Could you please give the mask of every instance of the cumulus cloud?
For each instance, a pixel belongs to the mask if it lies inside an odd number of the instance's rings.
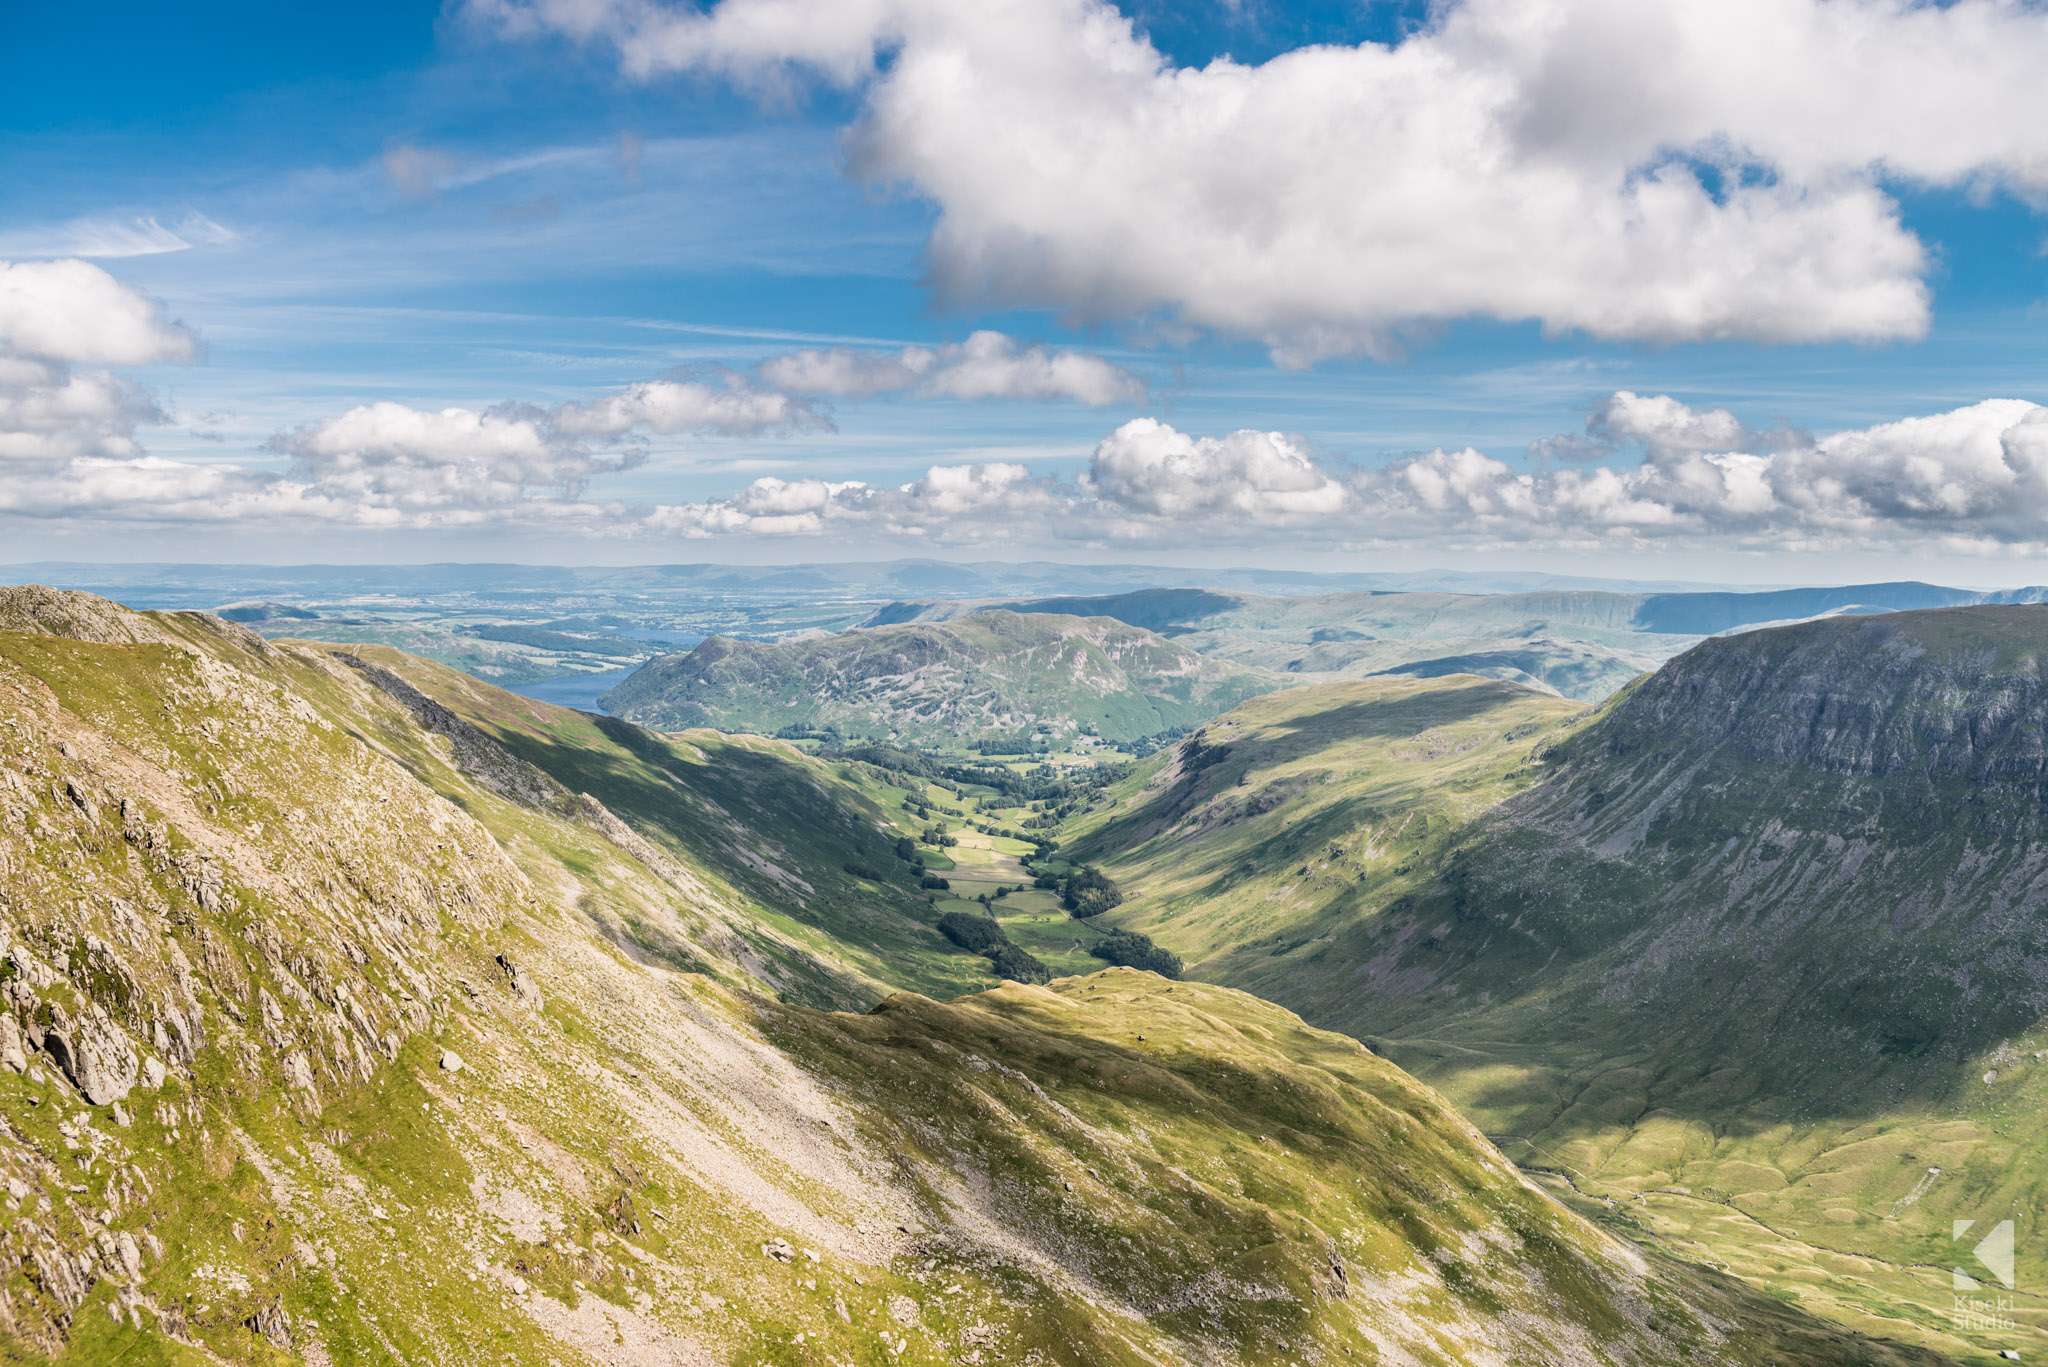
[[[1719,408],[1703,411],[1694,409],[1667,395],[1643,396],[1626,390],[1615,392],[1596,407],[1587,424],[1589,434],[1611,444],[1638,442],[1658,452],[1680,452],[1736,449],[1751,439],[1751,433],[1729,410]]]
[[[272,439],[271,449],[293,458],[284,482],[303,484],[310,493],[343,506],[414,513],[451,512],[461,515],[515,506],[536,495],[575,498],[593,475],[619,471],[632,462],[629,455],[597,455],[549,430],[544,416],[511,409],[480,412],[459,408],[431,412],[382,401]]]
[[[1050,522],[1073,511],[1072,502],[1048,479],[1034,479],[1026,467],[1005,461],[930,468],[920,479],[897,487],[878,487],[859,481],[757,479],[730,499],[654,508],[645,525],[652,531],[694,538],[723,535],[818,535],[836,532],[936,541],[1029,539],[1043,536]]]
[[[190,361],[196,350],[196,339],[188,329],[167,319],[160,304],[87,261],[64,260],[0,263],[0,355],[60,364],[129,365]]]
[[[1098,442],[1080,473],[1068,479],[1008,460],[936,465],[902,485],[821,478],[759,477],[729,496],[673,503],[606,498],[602,482],[642,462],[634,437],[663,423],[764,422],[764,411],[649,400],[639,385],[584,405],[425,410],[388,402],[365,405],[274,437],[275,468],[165,461],[137,450],[131,437],[150,400],[124,380],[17,357],[0,362],[0,513],[169,524],[264,520],[368,527],[539,526],[612,538],[817,537],[855,544],[1165,545],[1589,549],[1625,550],[1661,545],[1811,549],[1880,547],[2048,551],[2048,407],[2005,398],[1817,437],[1774,430],[1766,442],[1731,412],[1623,390],[1592,406],[1581,438],[1605,453],[1590,465],[1518,465],[1472,448],[1443,448],[1362,467],[1287,434],[1250,429],[1202,436],[1147,417],[1122,424]]]
[[[708,8],[646,0],[472,0],[469,9],[513,33],[557,32],[612,45],[630,75],[710,71],[762,88],[810,77],[865,91],[852,166],[872,182],[911,186],[939,207],[929,250],[932,279],[952,299],[1110,318],[1153,316],[1266,343],[1283,363],[1393,350],[1411,327],[1470,317],[1537,321],[1547,330],[1644,341],[1740,338],[1774,342],[1918,337],[1928,326],[1927,251],[1904,225],[1886,182],[2048,191],[2048,11],[2012,0],[1727,0],[1467,0],[1434,8],[1431,24],[1396,44],[1301,48],[1254,67],[1221,58],[1197,69],[1173,66],[1106,0],[722,0]]]
[[[0,357],[0,460],[58,460],[87,455],[123,457],[139,451],[134,435],[139,427],[168,423],[168,417],[144,387],[104,369],[79,373],[65,367]]]
[[[1053,350],[1041,344],[1024,347],[1003,333],[985,330],[972,333],[965,341],[932,347],[912,346],[892,353],[841,347],[797,351],[765,361],[756,369],[766,382],[791,393],[847,398],[870,398],[884,393],[913,392],[928,398],[1066,400],[1097,406],[1144,399],[1148,388],[1136,374],[1099,357],[1069,349]]]
[[[169,420],[146,388],[106,367],[190,360],[197,342],[189,330],[169,320],[158,303],[87,261],[67,260],[0,263],[0,470],[24,477],[61,468],[64,462],[82,458],[121,459],[138,454],[137,429]]]
[[[1324,518],[1342,513],[1350,496],[1343,483],[1315,461],[1297,440],[1280,433],[1243,430],[1220,438],[1192,437],[1149,417],[1125,423],[1095,448],[1083,485],[1101,497],[1135,513],[1170,519],[1238,514],[1262,523]]]
[[[747,436],[830,427],[830,423],[801,398],[748,383],[736,376],[727,376],[722,384],[677,378],[637,382],[622,392],[587,404],[566,404],[552,411],[548,420],[553,429],[571,437],[614,438],[639,428],[661,435],[708,432],[731,436]]]
[[[580,501],[590,480],[642,463],[645,435],[757,435],[825,424],[803,401],[728,374],[721,383],[674,377],[639,382],[587,403],[567,403],[548,409],[512,403],[481,411],[457,407],[431,411],[388,401],[359,406],[340,415],[275,436],[268,449],[292,459],[278,482],[301,489],[310,500],[360,520],[378,522],[400,519],[431,526],[507,515],[592,519],[620,514],[620,509]]]

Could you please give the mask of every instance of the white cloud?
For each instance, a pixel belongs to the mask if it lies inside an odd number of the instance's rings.
[[[67,459],[76,456],[128,456],[139,450],[134,438],[138,427],[163,424],[169,420],[144,388],[107,370],[75,372],[66,367],[0,358],[0,461]]]
[[[1748,429],[1727,409],[1696,410],[1667,395],[1644,396],[1622,389],[1598,404],[1587,424],[1590,434],[1611,444],[1638,442],[1658,452],[1725,451],[1737,449],[1752,438]]]
[[[185,251],[201,245],[217,245],[235,240],[236,233],[201,214],[189,213],[169,228],[155,216],[81,218],[53,227],[0,234],[0,257],[122,258]]]
[[[644,523],[648,531],[695,538],[724,535],[818,535],[836,532],[944,542],[1026,540],[1044,536],[1050,522],[1072,511],[1071,502],[1047,480],[1034,479],[1026,467],[1004,461],[931,468],[918,480],[890,489],[858,481],[786,480],[775,477],[758,478],[730,499],[654,508]]]
[[[158,303],[83,260],[59,261],[0,263],[0,470],[21,478],[77,458],[125,458],[137,454],[137,429],[169,421],[145,388],[103,367],[190,360],[197,348],[191,331],[166,319]]]
[[[1314,460],[1298,441],[1283,434],[1245,430],[1217,438],[1189,436],[1148,417],[1125,423],[1095,448],[1083,485],[1133,513],[1173,519],[1227,515],[1247,517],[1262,525],[1299,519],[1327,518],[1343,512],[1351,498],[1344,484]]]
[[[1068,400],[1095,406],[1142,400],[1148,390],[1141,377],[1100,357],[1068,349],[1055,351],[1041,344],[1024,347],[1000,332],[982,330],[962,341],[933,347],[913,346],[893,352],[838,347],[802,350],[766,360],[756,369],[766,382],[791,393],[865,399],[884,393],[912,391],[926,398]]]
[[[716,385],[688,379],[664,379],[633,383],[622,392],[585,404],[563,404],[548,416],[555,431],[574,437],[614,438],[639,428],[661,435],[703,432],[742,436],[830,427],[830,423],[800,398],[749,384],[735,376],[727,376],[725,383]]]
[[[536,496],[576,497],[593,475],[619,471],[632,462],[625,455],[598,456],[548,430],[544,417],[507,409],[482,412],[458,408],[427,412],[389,401],[354,408],[338,417],[274,438],[271,449],[293,457],[286,481],[302,483],[313,493],[343,506],[424,513],[450,510],[462,513],[514,507]]]
[[[0,260],[0,354],[62,364],[127,365],[190,361],[196,352],[196,340],[188,329],[167,319],[160,305],[139,291],[120,283],[100,268],[80,259],[9,263]]]
[[[1540,322],[1546,329],[1646,341],[1741,337],[1769,342],[1917,337],[1928,327],[1927,256],[1883,186],[1893,181],[2048,192],[2048,12],[2010,0],[1918,5],[1895,0],[1469,0],[1436,8],[1429,26],[1396,45],[1302,48],[1255,67],[1220,59],[1200,68],[1173,67],[1105,0],[722,0],[708,9],[638,0],[473,0],[471,9],[516,33],[551,29],[613,44],[629,74],[711,71],[769,89],[809,73],[866,93],[852,145],[859,176],[915,188],[940,208],[929,249],[932,279],[951,298],[1109,318],[1155,315],[1267,344],[1284,363],[1392,350],[1410,327],[1472,316]]]
[[[1820,436],[1780,429],[1761,434],[1728,409],[1695,407],[1671,395],[1616,391],[1592,407],[1575,441],[1598,459],[1565,467],[1519,466],[1473,449],[1440,449],[1361,469],[1281,432],[1186,433],[1151,417],[1125,422],[1097,443],[1083,472],[1068,480],[1004,458],[936,466],[902,486],[816,478],[759,477],[727,498],[630,504],[604,495],[601,482],[643,461],[651,436],[777,434],[826,424],[802,396],[732,372],[661,376],[579,404],[426,410],[392,402],[370,403],[275,436],[270,466],[161,460],[139,448],[136,431],[168,420],[146,390],[110,367],[191,358],[197,341],[148,298],[81,260],[0,266],[0,513],[109,523],[230,524],[243,520],[373,527],[527,526],[627,537],[816,536],[848,542],[1353,546],[1429,543],[1433,548],[1719,546],[2020,548],[2048,553],[2048,408],[2005,398]],[[1064,384],[1063,397],[1085,398],[1099,371],[1059,369],[1062,356],[991,334],[958,345],[860,358],[847,380],[832,350],[778,358],[763,374],[794,387],[801,367],[860,393],[859,364],[891,365],[920,389],[1018,394]]]
[[[1149,418],[1126,423],[1099,443],[1084,474],[1070,483],[1033,477],[1024,466],[1004,463],[935,467],[915,483],[889,489],[859,482],[759,479],[731,498],[655,510],[641,530],[682,535],[889,536],[965,544],[1083,542],[1196,545],[1381,546],[1425,542],[1435,549],[1633,549],[1656,545],[1870,549],[1875,546],[2048,549],[2048,409],[2019,400],[1991,400],[1948,412],[1808,439],[1778,433],[1773,451],[1708,451],[1713,436],[1750,431],[1724,410],[1696,410],[1670,397],[1622,393],[1599,405],[1587,425],[1642,448],[1633,463],[1528,471],[1470,448],[1440,449],[1366,469],[1335,466],[1285,435],[1246,430],[1215,437],[1192,436]]]

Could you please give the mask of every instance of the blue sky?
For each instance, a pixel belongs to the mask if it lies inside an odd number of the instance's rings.
[[[167,461],[248,474],[216,517],[190,499],[60,492],[112,467],[0,463],[26,491],[0,511],[12,558],[699,560],[835,559],[906,553],[1202,560],[1382,568],[1481,563],[1744,582],[1894,573],[1990,584],[2048,579],[2015,412],[1830,446],[1830,435],[1956,412],[1990,399],[2046,400],[2045,224],[2018,150],[1955,115],[1986,146],[1977,169],[1889,170],[1917,155],[1820,127],[1842,145],[1818,171],[1763,143],[1734,169],[1683,147],[1635,154],[1634,184],[1657,165],[1693,166],[1724,208],[1737,196],[1715,178],[1807,179],[1816,198],[1853,173],[1889,206],[1896,229],[1867,250],[1922,245],[1923,320],[1821,296],[1809,310],[1729,303],[1712,326],[1641,317],[1628,298],[1526,306],[1570,293],[1477,284],[1412,320],[1359,283],[1357,313],[1300,320],[1272,301],[1218,296],[1123,257],[1094,268],[1071,242],[1055,271],[1028,253],[948,292],[965,250],[933,240],[942,215],[977,220],[976,269],[1002,250],[999,196],[919,132],[865,153],[847,139],[951,32],[916,6],[880,39],[879,65],[849,81],[777,59],[772,79],[700,44],[648,75],[627,68],[649,36],[618,19],[579,39],[558,7],[499,4],[484,12],[372,2],[348,7],[100,6],[88,36],[61,7],[8,6],[0,29],[0,261],[88,260],[198,343],[108,371],[154,396],[155,415],[83,458]],[[1107,403],[899,391],[800,395],[795,430],[608,428],[521,486],[515,502],[424,502],[387,469],[441,471],[442,451],[347,452],[320,427],[363,405],[480,412],[508,401],[551,412],[675,372],[716,389],[791,351],[839,347],[867,356],[960,342],[979,329],[1006,334],[1015,350],[1080,351],[1144,385]],[[1418,6],[1146,3],[1122,8],[1170,70],[1232,57],[1250,71],[1305,46],[1433,41]],[[1276,213],[1376,214],[1340,140],[1269,187],[1256,165],[1200,196],[1274,193]],[[1405,463],[1470,447],[1518,476],[1568,475],[1520,514],[1500,489],[1422,507]],[[1727,449],[1776,469],[1778,512],[1659,493],[1681,462]],[[1894,499],[1901,473],[1930,458],[1900,441],[2002,449],[2013,476],[1971,468]],[[963,503],[880,496],[935,467],[1023,466]],[[1615,395],[1672,396],[1693,419],[1724,409],[1741,430],[1723,442],[1647,425]],[[1302,78],[1274,79],[1263,92],[1287,157],[1328,121],[1287,104]],[[1651,514],[1584,513],[1588,471],[1617,470]],[[802,496],[778,485],[776,519],[746,512],[746,487],[758,479],[861,488]],[[1786,479],[1848,485],[1860,502],[1816,511]],[[1819,262],[1865,249],[1822,228],[1794,243]],[[1489,261],[1486,224],[1446,225]],[[1659,264],[1635,296],[1691,282]],[[572,438],[543,422],[536,439],[558,454]],[[279,479],[321,494],[279,501]],[[1188,180],[1230,171],[1195,160]],[[1156,425],[1104,445],[1136,418]]]

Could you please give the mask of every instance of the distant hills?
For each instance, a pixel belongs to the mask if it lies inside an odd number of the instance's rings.
[[[697,726],[772,734],[788,728],[834,729],[848,736],[947,745],[985,740],[1042,738],[1058,746],[1085,732],[1110,741],[1130,740],[1205,720],[1245,699],[1289,682],[1268,672],[1206,657],[1151,632],[1112,619],[989,610],[941,622],[886,626],[800,641],[757,643],[713,637],[686,654],[662,657],[636,671],[602,699],[609,711],[642,725],[667,729]]]
[[[900,559],[891,561],[764,565],[681,564],[636,566],[559,566],[455,562],[406,565],[248,565],[244,564],[39,562],[0,566],[0,583],[44,583],[99,592],[147,606],[199,609],[242,598],[322,599],[376,595],[418,600],[466,597],[509,605],[539,597],[572,595],[613,608],[683,595],[767,599],[865,599],[1103,594],[1163,586],[1184,586],[1266,594],[1429,589],[1473,593],[1562,589],[1671,590],[1715,586],[1630,582],[1534,573],[1434,570],[1381,573],[1339,573],[1239,567],[1194,568],[1166,566]]]
[[[1479,594],[1436,591],[1308,593],[1282,596],[1192,588],[1153,588],[1123,594],[986,600],[938,599],[893,602],[875,611],[862,625],[943,621],[995,606],[1018,612],[1108,616],[1167,635],[1178,642],[1221,659],[1314,678],[1473,673],[1528,685],[1581,700],[1599,701],[1632,678],[1709,635],[1828,614],[1856,614],[1987,603],[2032,603],[2048,598],[2048,588],[1986,593],[1910,582],[1755,592],[1623,593],[1574,588]]]

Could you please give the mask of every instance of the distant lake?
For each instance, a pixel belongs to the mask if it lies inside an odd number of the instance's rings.
[[[597,705],[598,696],[620,683],[634,671],[633,666],[619,669],[585,673],[573,676],[508,687],[506,691],[537,700],[584,711],[605,714],[605,709]]]
[[[643,628],[618,629],[617,634],[634,639],[673,646],[679,651],[691,649],[707,638],[702,634]]]

